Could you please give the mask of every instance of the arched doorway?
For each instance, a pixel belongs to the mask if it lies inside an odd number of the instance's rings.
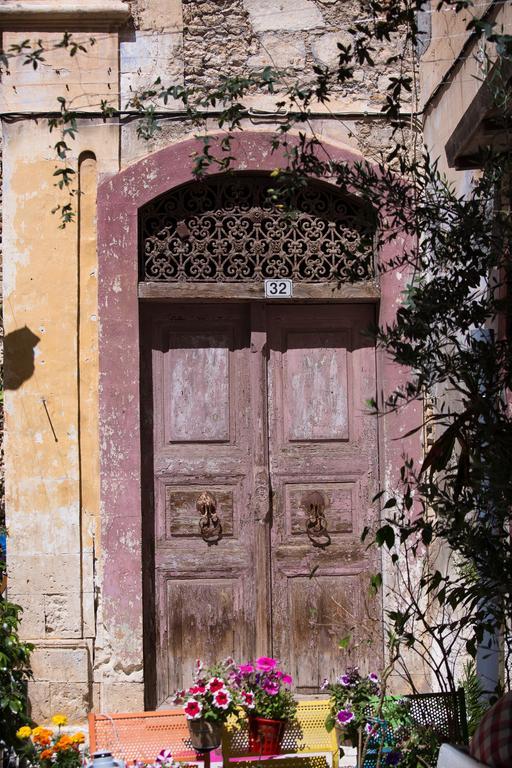
[[[190,154],[203,148],[198,140],[185,140],[147,157],[101,184],[98,191],[98,254],[100,349],[101,548],[99,558],[99,583],[101,591],[102,648],[109,654],[108,685],[123,685],[125,709],[156,706],[156,647],[154,589],[155,575],[154,536],[142,538],[142,520],[154,507],[148,487],[144,490],[142,464],[153,463],[152,440],[141,439],[141,373],[151,370],[151,356],[147,352],[151,345],[141,345],[146,357],[141,357],[140,321],[148,306],[171,302],[176,312],[207,304],[207,308],[236,305],[249,313],[249,326],[235,323],[246,340],[249,332],[250,351],[245,359],[257,361],[249,370],[264,382],[265,368],[270,357],[272,328],[262,314],[265,303],[258,281],[237,283],[235,298],[232,284],[221,282],[172,283],[141,280],[139,213],[144,206],[192,180]],[[395,271],[379,272],[375,279],[354,283],[331,281],[320,283],[297,282],[292,303],[271,304],[269,318],[286,306],[295,312],[295,304],[308,310],[326,304],[334,310],[348,304],[354,309],[364,304],[373,306],[379,324],[392,322],[403,288],[404,275]],[[420,454],[420,436],[412,430],[419,421],[418,405],[414,404],[396,414],[380,419],[378,448],[381,487],[394,491],[394,481],[404,453],[413,458]],[[286,157],[270,150],[273,135],[262,132],[243,132],[233,140],[234,171],[269,173],[278,165],[285,166]],[[391,391],[403,379],[401,369],[377,350],[376,363],[379,393]],[[362,157],[346,147],[327,144],[330,156],[339,162],[358,163]],[[396,237],[374,256],[380,265],[394,259],[404,243]],[[331,574],[323,578],[314,565],[300,576],[305,587],[328,582]],[[301,619],[299,630],[307,646],[315,647],[316,637]],[[259,626],[274,613],[270,603],[259,600]],[[252,562],[268,574],[269,570],[259,548],[251,554]],[[300,332],[318,332],[313,323],[317,316],[308,315]],[[321,554],[330,550],[313,547],[306,532],[307,546]],[[341,588],[348,600],[352,600],[350,583]],[[268,498],[263,492],[259,515],[263,515]],[[304,540],[303,529],[292,537],[292,542]],[[330,441],[321,442],[322,450],[330,452]],[[251,434],[264,434],[257,423]],[[276,358],[284,349],[275,343]],[[283,653],[282,648],[276,641],[275,653]],[[283,316],[284,326],[294,318]],[[253,640],[256,652],[263,648]],[[301,440],[293,442],[299,452]],[[255,532],[265,528],[255,523]],[[324,490],[315,482],[313,490]],[[203,545],[213,552],[218,547]],[[215,500],[222,504],[220,493]]]
[[[346,658],[372,669],[382,658],[381,602],[368,596],[369,575],[379,565],[360,542],[361,530],[376,519],[372,498],[378,488],[377,419],[369,412],[367,402],[376,398],[375,348],[366,332],[375,321],[375,293],[371,213],[326,185],[312,183],[293,197],[288,213],[268,203],[269,175],[244,173],[210,178],[174,189],[143,207],[139,212],[141,294],[150,297],[141,308],[143,455],[146,460],[146,514],[143,528],[155,560],[146,582],[148,664],[154,667],[157,706],[168,706],[173,691],[188,684],[197,657],[210,662],[229,656],[247,660],[259,655],[275,654],[292,674],[298,693],[317,692],[323,679],[339,670],[339,639],[352,637]],[[313,299],[263,299],[264,278],[289,278],[296,289],[324,291]],[[333,293],[341,284],[359,287],[359,303],[333,301]]]

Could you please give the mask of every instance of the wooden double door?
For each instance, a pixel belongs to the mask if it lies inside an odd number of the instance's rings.
[[[378,483],[377,419],[368,412],[368,400],[376,396],[375,350],[366,331],[375,317],[373,304],[328,305],[258,304],[170,304],[145,307],[143,333],[150,350],[145,359],[152,391],[151,418],[153,441],[148,498],[153,557],[146,604],[151,612],[146,640],[154,660],[157,706],[167,705],[174,690],[189,683],[196,658],[211,661],[230,656],[243,662],[259,655],[275,655],[292,675],[299,694],[317,691],[323,679],[338,673],[344,664],[356,659],[360,666],[376,668],[382,657],[382,632],[379,603],[369,597],[368,575],[380,566],[360,541],[361,530],[378,515],[372,502]],[[340,653],[339,639],[350,636],[349,650]]]

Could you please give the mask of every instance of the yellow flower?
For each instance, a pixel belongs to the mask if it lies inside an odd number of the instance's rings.
[[[24,726],[20,728],[17,730],[16,735],[19,739],[28,739],[31,735],[32,731],[30,727],[28,726]]]
[[[63,726],[67,724],[68,720],[66,716],[62,714],[57,714],[52,717],[52,722],[57,726]]]
[[[72,743],[76,744],[80,744],[84,743],[85,739],[85,735],[81,732],[78,732],[71,736],[71,739]]]

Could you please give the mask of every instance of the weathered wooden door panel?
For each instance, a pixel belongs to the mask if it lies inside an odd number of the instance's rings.
[[[340,657],[336,641],[351,634],[355,656],[360,666],[374,667],[382,657],[382,634],[379,604],[368,599],[368,576],[374,565],[359,538],[363,528],[375,515],[371,500],[377,489],[377,427],[375,418],[367,413],[366,402],[376,394],[375,349],[363,333],[373,320],[372,306],[283,306],[269,307],[267,319],[269,352],[269,443],[272,498],[272,571],[273,651],[293,672],[300,692],[317,691],[324,677],[339,673]]]
[[[255,628],[257,623],[254,512],[254,426],[262,423],[263,396],[253,396],[251,389],[260,384],[250,351],[250,312],[247,306],[197,306],[192,304],[156,309],[153,316],[154,462],[157,671],[157,705],[165,704],[174,690],[190,681],[195,658],[212,661],[225,655],[246,658],[254,655],[256,648]],[[268,469],[264,467],[268,497]]]
[[[375,667],[381,657],[380,606],[368,599],[368,575],[375,566],[359,540],[362,528],[375,515],[370,501],[377,487],[377,426],[374,417],[365,412],[365,403],[376,391],[374,349],[362,332],[373,320],[372,306],[226,305],[191,305],[156,307],[151,311],[154,445],[153,457],[157,705],[166,705],[172,692],[189,681],[195,658],[212,661],[231,654],[241,660],[273,652],[292,671],[301,692],[317,691],[323,678],[340,671],[337,641],[350,633],[358,663]],[[213,525],[213,537],[205,542],[199,526],[205,491],[209,494],[209,512],[218,518],[221,531]],[[318,521],[311,525],[313,508]]]

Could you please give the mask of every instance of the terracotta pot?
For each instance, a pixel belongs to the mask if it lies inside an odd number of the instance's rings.
[[[201,718],[196,720],[187,720],[191,743],[194,749],[199,752],[205,752],[213,750],[220,746],[223,726],[223,722],[212,722]]]
[[[261,756],[275,755],[280,753],[280,744],[287,721],[280,719],[270,719],[254,716],[248,716],[249,753]]]

